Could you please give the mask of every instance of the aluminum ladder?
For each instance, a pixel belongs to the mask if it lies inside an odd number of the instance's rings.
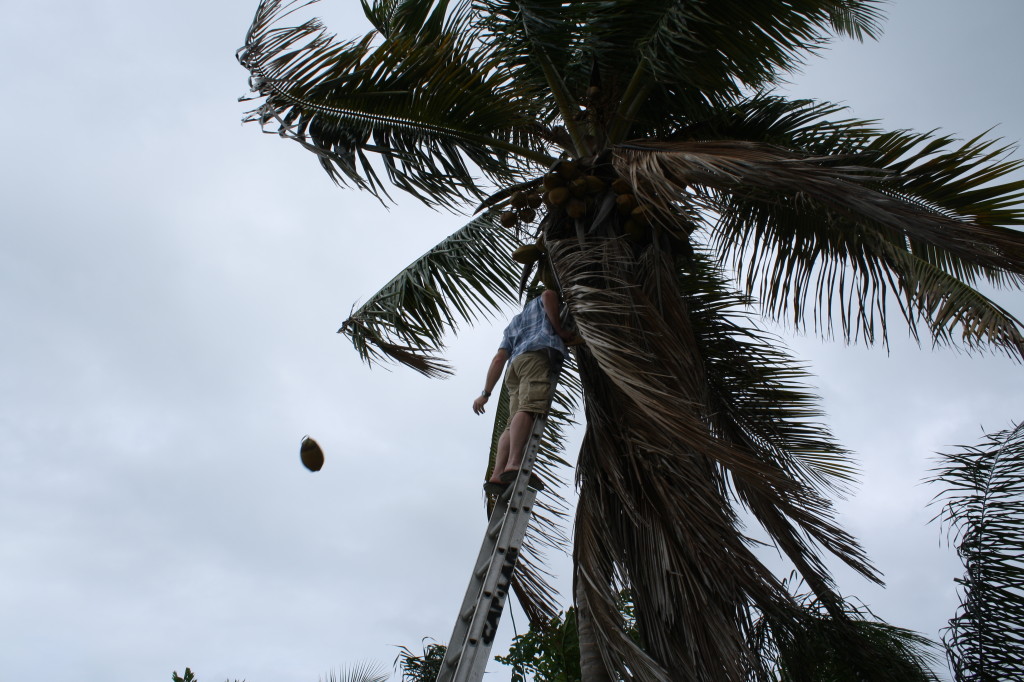
[[[492,511],[480,550],[436,682],[480,682],[484,674],[522,544],[531,518],[537,492],[528,485],[545,428],[551,403],[549,399],[548,409],[535,417],[532,431],[526,445],[518,477],[499,496]],[[552,371],[552,384],[557,387],[561,367],[559,362]]]

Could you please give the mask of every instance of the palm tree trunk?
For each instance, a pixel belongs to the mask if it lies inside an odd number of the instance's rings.
[[[583,584],[583,579],[577,574],[575,582],[575,593],[576,617],[579,639],[581,682],[612,682],[604,663],[600,655],[594,631],[592,615]]]

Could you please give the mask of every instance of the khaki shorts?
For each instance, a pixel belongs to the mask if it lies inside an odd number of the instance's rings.
[[[505,377],[505,385],[509,393],[509,421],[517,412],[544,413],[547,409],[552,389],[550,378],[551,364],[547,350],[524,352],[512,360]]]

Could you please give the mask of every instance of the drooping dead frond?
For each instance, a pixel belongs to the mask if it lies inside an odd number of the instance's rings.
[[[669,257],[650,248],[639,259],[623,239],[548,241],[548,249],[581,337],[587,342],[578,355],[588,425],[577,469],[580,494],[576,525],[577,589],[584,590],[595,632],[609,669],[636,680],[678,679],[681,671],[691,680],[741,680],[751,664],[745,642],[747,604],[782,613],[788,599],[773,575],[752,554],[730,499],[733,493],[748,507],[825,601],[832,597],[832,582],[815,548],[824,547],[869,577],[875,577],[856,542],[832,523],[831,505],[813,489],[812,478],[796,477],[783,451],[742,434],[741,424],[713,414],[729,395],[742,414],[742,390],[731,390],[723,376],[709,383],[703,351],[710,336],[727,334],[724,327],[695,328],[691,311],[700,300],[686,296]],[[622,631],[613,601],[623,585],[633,590],[643,650]],[[763,390],[773,390],[768,379]]]
[[[846,449],[838,445],[824,422],[818,399],[807,385],[811,378],[806,368],[788,355],[781,339],[760,330],[752,314],[753,301],[732,291],[725,278],[704,255],[696,253],[690,266],[678,269],[679,292],[685,298],[703,361],[708,392],[710,425],[721,437],[743,444],[810,486],[844,495],[856,477],[856,470]],[[653,260],[658,256],[649,252],[643,260]]]

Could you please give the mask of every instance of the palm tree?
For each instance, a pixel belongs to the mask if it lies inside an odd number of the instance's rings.
[[[575,468],[578,493],[573,550],[583,680],[742,680],[756,665],[748,636],[758,618],[795,627],[798,605],[783,583],[757,559],[738,517],[747,510],[791,561],[824,610],[842,625],[846,616],[823,556],[834,555],[871,581],[881,581],[856,541],[836,524],[829,495],[846,491],[856,472],[845,451],[822,425],[802,367],[758,323],[758,316],[852,341],[885,345],[890,319],[902,317],[914,338],[1024,357],[1022,323],[979,291],[979,283],[1019,288],[1024,281],[1023,182],[1007,178],[1021,166],[998,140],[883,130],[828,103],[780,98],[770,88],[836,36],[875,37],[882,17],[876,0],[360,0],[374,30],[352,41],[338,41],[315,19],[287,28],[287,17],[305,3],[262,0],[239,57],[261,102],[247,118],[313,152],[331,177],[389,200],[389,187],[405,191],[429,205],[459,210],[479,203],[479,215],[393,278],[340,328],[367,361],[398,361],[432,377],[452,371],[439,356],[447,331],[503,309],[540,280],[560,288],[583,345],[578,349],[558,405],[567,413],[581,400],[587,428]],[[535,620],[555,613],[538,554],[521,572],[518,593]],[[560,544],[561,502],[552,497],[533,544]],[[634,594],[637,640],[629,636],[615,603],[622,588]]]
[[[961,606],[944,634],[947,657],[957,682],[983,682],[1024,678],[1024,642],[1019,635],[1024,629],[1024,560],[1024,426],[1023,422],[1012,428],[987,435],[979,446],[961,447],[957,452],[942,454],[928,482],[944,485],[934,501],[943,502],[939,516],[953,538],[965,569],[965,575],[957,581],[961,588]]]
[[[879,619],[865,606],[846,599],[839,604],[843,617],[837,619],[835,607],[831,612],[812,594],[797,594],[796,599],[801,607],[788,622],[782,623],[764,618],[757,619],[751,629],[750,647],[758,653],[758,665],[752,678],[760,682],[836,682],[866,680],[898,680],[922,682],[938,682],[930,666],[937,661],[937,646],[930,640],[915,632],[889,624]]]

